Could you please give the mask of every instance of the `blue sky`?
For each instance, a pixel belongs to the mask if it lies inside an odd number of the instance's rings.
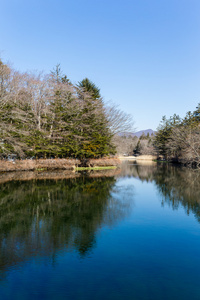
[[[99,86],[102,95],[106,101],[112,101],[120,105],[121,109],[133,115],[137,129],[140,130],[149,128],[156,129],[163,115],[169,116],[176,113],[183,117],[188,110],[193,111],[200,101],[200,0],[194,0],[79,0],[75,1],[61,0],[12,0],[8,1],[0,0],[1,13],[0,22],[0,55],[4,62],[10,61],[15,68],[21,71],[34,70],[48,72],[54,68],[56,64],[60,63],[63,71],[74,84],[86,76]]]

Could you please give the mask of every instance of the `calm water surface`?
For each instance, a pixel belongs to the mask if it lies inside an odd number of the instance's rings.
[[[40,176],[49,179],[15,180],[11,180],[11,175],[0,174],[0,299],[57,299],[83,300],[114,299],[153,299],[200,299],[200,171],[191,170],[167,165],[138,165],[129,162],[123,164],[121,171],[114,171],[78,174],[61,179],[56,174]]]

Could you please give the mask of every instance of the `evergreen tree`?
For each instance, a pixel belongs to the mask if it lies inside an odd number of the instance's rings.
[[[77,87],[77,90],[81,104],[82,110],[81,108],[80,114],[81,126],[79,127],[80,131],[77,133],[79,137],[79,156],[83,158],[86,157],[101,157],[105,155],[114,154],[115,150],[111,142],[112,135],[109,129],[108,122],[105,114],[105,110],[101,96],[100,91],[93,82],[86,78],[80,82]]]
[[[158,128],[154,141],[154,145],[158,151],[160,155],[163,155],[167,160],[168,156],[168,144],[172,131],[173,128],[180,125],[181,123],[180,117],[178,115],[174,114],[173,116],[168,119],[164,116]]]
[[[101,97],[100,93],[100,89],[91,81],[87,78],[84,79],[78,83],[78,87],[79,91],[80,89],[86,93],[90,93],[88,94],[94,99],[100,99]]]
[[[115,149],[111,141],[112,136],[107,118],[103,101],[100,94],[100,90],[87,78],[82,81],[76,86],[72,85],[67,76],[63,74],[59,65],[47,76],[39,76],[26,73],[22,74],[14,71],[0,61],[0,155],[16,154],[20,158],[34,156],[39,157],[76,157],[80,158],[99,157],[115,153]]]
[[[200,165],[200,105],[198,105],[196,109],[193,113],[188,112],[182,121],[179,116],[175,115],[168,120],[164,117],[160,126],[157,132],[154,140],[154,144],[159,154],[163,155],[166,159],[185,163],[193,165],[198,166]]]

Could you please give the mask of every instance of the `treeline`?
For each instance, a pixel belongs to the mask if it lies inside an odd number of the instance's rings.
[[[118,154],[131,155],[152,155],[167,161],[180,163],[196,167],[200,167],[200,105],[199,103],[194,112],[188,112],[184,118],[180,118],[179,116],[175,114],[168,119],[164,116],[157,130],[154,135],[144,134],[139,137],[134,136],[126,134],[122,135],[115,136],[115,141],[117,152]]]
[[[154,134],[151,134],[151,136],[148,132],[146,136],[144,133],[138,138],[136,146],[133,151],[134,155],[156,155],[156,152],[153,144],[154,138]]]
[[[156,150],[153,144],[154,140],[154,135],[149,135],[149,133],[148,132],[146,136],[144,133],[139,137],[135,136],[130,135],[132,134],[116,135],[114,138],[114,142],[116,145],[116,149],[118,154],[121,155],[130,155],[128,156],[137,155],[156,155]]]
[[[36,157],[41,158],[61,157],[96,158],[101,157],[116,153],[115,147],[113,143],[113,136],[120,131],[130,130],[132,123],[131,117],[112,104],[106,105],[101,97],[99,88],[92,82],[86,78],[77,84],[72,84],[68,78],[62,72],[59,65],[49,74],[45,75],[28,73],[21,73],[16,71],[0,60],[0,154],[1,158],[14,154],[18,158]]]
[[[176,114],[168,119],[164,116],[155,137],[154,145],[159,155],[167,160],[200,167],[200,105],[199,103],[194,112],[188,112],[184,118],[182,119]]]

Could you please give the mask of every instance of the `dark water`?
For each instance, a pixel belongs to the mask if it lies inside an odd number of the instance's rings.
[[[5,174],[0,177],[0,299],[57,299],[88,299],[153,299],[200,299],[200,171],[180,168],[167,165],[136,165],[128,163],[123,165],[121,172],[105,172],[101,176],[96,173],[78,175],[74,178],[65,179],[25,180],[6,180]]]

